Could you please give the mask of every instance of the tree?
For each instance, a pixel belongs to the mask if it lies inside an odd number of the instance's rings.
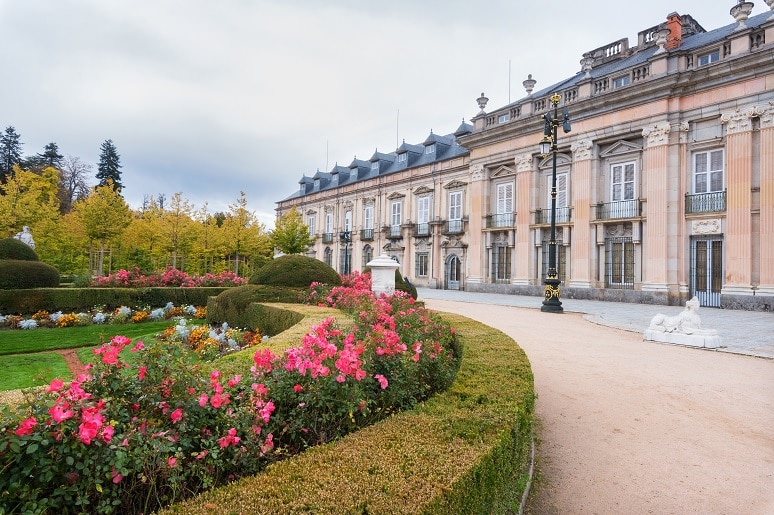
[[[292,209],[280,217],[276,224],[275,228],[271,233],[271,243],[274,248],[285,254],[297,254],[305,252],[309,246],[315,242],[315,238],[311,237],[309,231],[309,227],[303,223],[302,216],[293,205]]]
[[[96,177],[99,181],[99,186],[105,186],[110,182],[115,190],[120,193],[123,187],[120,181],[121,177],[120,167],[121,169],[120,159],[115,146],[109,138],[100,147],[101,150]]]
[[[32,228],[34,233],[41,221],[56,219],[58,215],[58,202],[56,197],[58,182],[58,172],[52,168],[45,168],[40,175],[21,169],[17,164],[5,184],[0,185],[0,237],[12,236],[21,230],[24,225]],[[36,240],[40,235],[36,233]]]
[[[194,234],[192,215],[193,213],[193,208],[187,200],[182,198],[182,193],[177,191],[170,200],[168,209],[164,211],[163,219],[164,223],[163,227],[166,234],[168,247],[172,253],[172,267],[177,269],[178,252],[190,250]]]
[[[20,136],[13,126],[8,126],[2,136],[0,136],[0,183],[6,183],[8,179],[13,173],[13,167],[21,162],[22,143],[20,141]]]
[[[59,167],[60,181],[58,196],[60,203],[60,213],[64,214],[70,212],[75,201],[88,197],[89,192],[89,188],[86,177],[92,173],[92,165],[83,162],[77,157],[69,155],[62,159],[60,169]]]
[[[63,157],[59,152],[57,143],[51,142],[46,145],[43,152],[27,158],[23,160],[22,167],[28,169],[33,170],[37,172],[45,168],[50,167],[60,170]]]
[[[101,276],[103,272],[105,245],[108,240],[121,234],[131,222],[132,216],[130,209],[109,178],[106,184],[95,187],[87,198],[77,202],[74,208],[80,219],[89,238],[100,242],[99,262],[97,268],[97,275]]]
[[[254,213],[248,210],[246,197],[244,192],[240,190],[240,197],[235,204],[229,205],[229,212],[223,222],[222,228],[223,243],[228,253],[235,256],[235,274],[239,274],[239,264],[242,257],[257,256],[269,256],[271,251],[271,245],[269,237],[266,233],[263,226],[258,220]]]

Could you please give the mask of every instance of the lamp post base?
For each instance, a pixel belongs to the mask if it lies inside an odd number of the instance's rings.
[[[547,278],[544,282],[545,287],[544,290],[544,295],[545,299],[542,304],[541,309],[542,312],[563,313],[563,309],[561,301],[559,299],[560,285],[561,281],[556,278]]]

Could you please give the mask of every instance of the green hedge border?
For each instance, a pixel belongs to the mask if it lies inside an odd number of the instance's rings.
[[[530,364],[525,354],[512,339],[500,331],[458,315],[442,314],[456,329],[464,348],[462,364],[453,387],[413,410],[401,413],[330,444],[310,449],[298,456],[273,464],[263,473],[231,484],[169,508],[162,513],[206,514],[215,513],[408,513],[446,514],[453,513],[517,513],[529,477],[530,451],[533,433],[534,383]],[[312,307],[285,305],[288,310],[303,308],[304,320],[272,340],[272,347],[296,345],[311,323]],[[316,313],[317,321],[329,315],[330,310]]]

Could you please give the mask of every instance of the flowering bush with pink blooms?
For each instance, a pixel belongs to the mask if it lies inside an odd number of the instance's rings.
[[[275,356],[268,348],[257,349],[242,373],[223,378],[216,368],[205,373],[181,346],[165,344],[144,345],[140,342],[131,349],[139,354],[132,366],[122,361],[118,353],[132,342],[120,336],[95,351],[100,361],[71,383],[55,381],[27,405],[3,410],[0,423],[0,512],[98,512],[145,513],[239,477],[256,473],[272,461],[301,451],[309,446],[327,442],[422,401],[452,384],[462,355],[453,330],[438,317],[417,306],[405,295],[377,298],[360,284],[331,289],[329,305],[343,305],[355,320],[341,327],[329,317],[304,336],[300,345]]]
[[[136,266],[130,271],[122,270],[104,277],[95,277],[92,281],[92,287],[118,287],[127,288],[150,287],[202,287],[225,286],[235,286],[246,284],[247,280],[239,277],[231,271],[225,271],[218,274],[208,273],[202,276],[192,276],[182,271],[170,267],[163,272],[159,272],[148,275],[143,274]]]

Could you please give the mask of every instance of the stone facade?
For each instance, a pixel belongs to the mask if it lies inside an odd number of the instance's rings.
[[[400,272],[420,287],[542,295],[551,217],[550,186],[555,157],[557,174],[556,236],[561,297],[680,305],[696,295],[702,305],[774,311],[774,60],[774,18],[765,13],[707,32],[691,17],[672,14],[662,23],[642,31],[634,48],[624,39],[583,54],[580,71],[567,80],[539,91],[529,82],[528,96],[504,107],[486,111],[488,99],[482,93],[475,117],[452,135],[428,138],[421,146],[404,145],[391,154],[375,153],[369,162],[354,162],[347,170],[353,178],[359,169],[381,163],[393,168],[407,149],[419,152],[438,141],[453,150],[396,170],[326,187],[307,188],[315,179],[302,178],[301,191],[278,203],[278,216],[297,205],[318,238],[308,253],[343,271],[359,270],[372,258],[384,253],[401,263]],[[537,148],[544,131],[543,115],[553,110],[549,98],[555,92],[562,97],[558,109],[568,108],[573,130],[558,135],[556,153],[541,157]]]

